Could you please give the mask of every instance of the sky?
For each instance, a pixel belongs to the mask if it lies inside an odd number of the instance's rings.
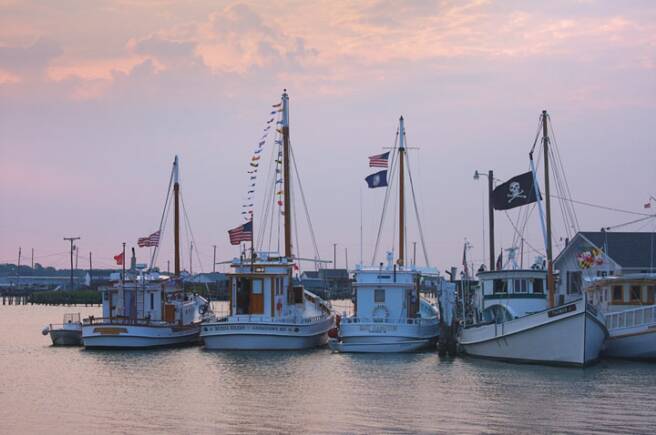
[[[549,111],[564,172],[574,200],[640,213],[651,211],[642,207],[656,191],[653,119],[656,113],[656,4],[652,1],[389,1],[174,1],[116,0],[47,2],[0,0],[0,262],[16,262],[20,246],[28,264],[33,247],[37,263],[67,268],[67,236],[79,236],[80,267],[86,267],[90,250],[96,267],[110,267],[123,242],[131,246],[158,228],[174,155],[180,156],[182,190],[197,248],[194,271],[211,271],[213,245],[217,245],[217,261],[233,258],[239,251],[228,243],[227,230],[243,222],[240,213],[248,182],[247,167],[270,111],[286,87],[290,97],[290,134],[321,256],[331,261],[336,242],[339,268],[344,266],[348,249],[349,266],[360,260],[360,225],[362,208],[363,260],[370,263],[385,189],[367,189],[363,179],[372,172],[366,158],[394,145],[399,115],[405,118],[411,166],[429,262],[440,270],[461,264],[465,239],[473,245],[468,258],[477,265],[487,260],[486,179],[473,180],[474,170],[493,170],[501,182],[528,169],[528,158],[542,109]],[[619,225],[642,216],[577,204],[575,208],[581,231]],[[512,246],[517,210],[496,213],[496,251]],[[544,250],[536,211],[526,224],[526,261]],[[557,253],[569,231],[554,203],[554,249]],[[300,256],[312,256],[311,240],[299,221]],[[654,219],[616,229],[655,231]],[[160,266],[173,257],[169,237],[163,239]],[[409,212],[408,240],[419,241],[416,220]],[[385,230],[381,250],[392,248],[392,222]],[[148,249],[138,249],[138,260],[147,263]],[[184,249],[183,266],[188,267],[188,251]]]

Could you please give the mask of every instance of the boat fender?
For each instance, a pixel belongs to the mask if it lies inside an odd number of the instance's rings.
[[[42,330],[42,335],[48,335],[49,331],[49,326],[45,326]]]

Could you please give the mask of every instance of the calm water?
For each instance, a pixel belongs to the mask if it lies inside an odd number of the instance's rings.
[[[197,347],[156,351],[88,351],[78,348],[54,348],[40,330],[48,322],[60,322],[65,311],[99,315],[99,308],[76,307],[0,306],[0,433],[69,432],[98,433],[194,433],[265,432],[323,433],[348,432],[438,432],[463,433],[496,432],[559,432],[654,433],[656,422],[656,364],[625,362],[604,362],[586,370],[516,365],[468,359],[440,359],[436,353],[397,355],[340,355],[325,349],[292,353],[270,352],[210,352]]]

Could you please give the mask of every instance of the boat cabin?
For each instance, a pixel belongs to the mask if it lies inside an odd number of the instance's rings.
[[[586,289],[589,301],[605,313],[621,311],[634,308],[645,305],[654,305],[656,302],[656,274],[629,274],[622,276],[613,276],[593,279]]]
[[[114,323],[138,323],[159,322],[188,324],[199,320],[191,297],[176,286],[166,278],[159,275],[141,274],[143,275],[130,277],[129,281],[119,282],[113,286],[100,288],[102,299],[103,320]]]
[[[257,315],[272,319],[285,317],[291,314],[292,308],[298,304],[304,304],[304,291],[302,286],[290,284],[294,264],[286,258],[267,253],[258,253],[253,261],[244,257],[234,259],[232,265],[235,271],[229,274],[230,284],[230,315]]]
[[[356,266],[353,303],[356,318],[365,321],[383,322],[388,321],[398,322],[410,319],[434,317],[434,313],[430,312],[429,305],[425,307],[420,302],[420,294],[421,274],[414,266],[402,267],[393,264],[389,256],[386,268],[381,264],[378,268],[370,267]]]
[[[534,312],[541,311],[547,308],[547,300],[546,296],[547,288],[547,272],[542,269],[536,268],[532,269],[517,269],[481,272],[478,273],[482,299],[478,304],[481,309],[483,321],[490,321],[495,320],[504,321],[523,316]]]

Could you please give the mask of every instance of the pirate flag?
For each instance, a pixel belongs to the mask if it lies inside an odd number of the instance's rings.
[[[536,198],[533,175],[530,171],[514,177],[494,189],[492,201],[494,209],[499,210],[505,210],[530,204],[542,198]]]

